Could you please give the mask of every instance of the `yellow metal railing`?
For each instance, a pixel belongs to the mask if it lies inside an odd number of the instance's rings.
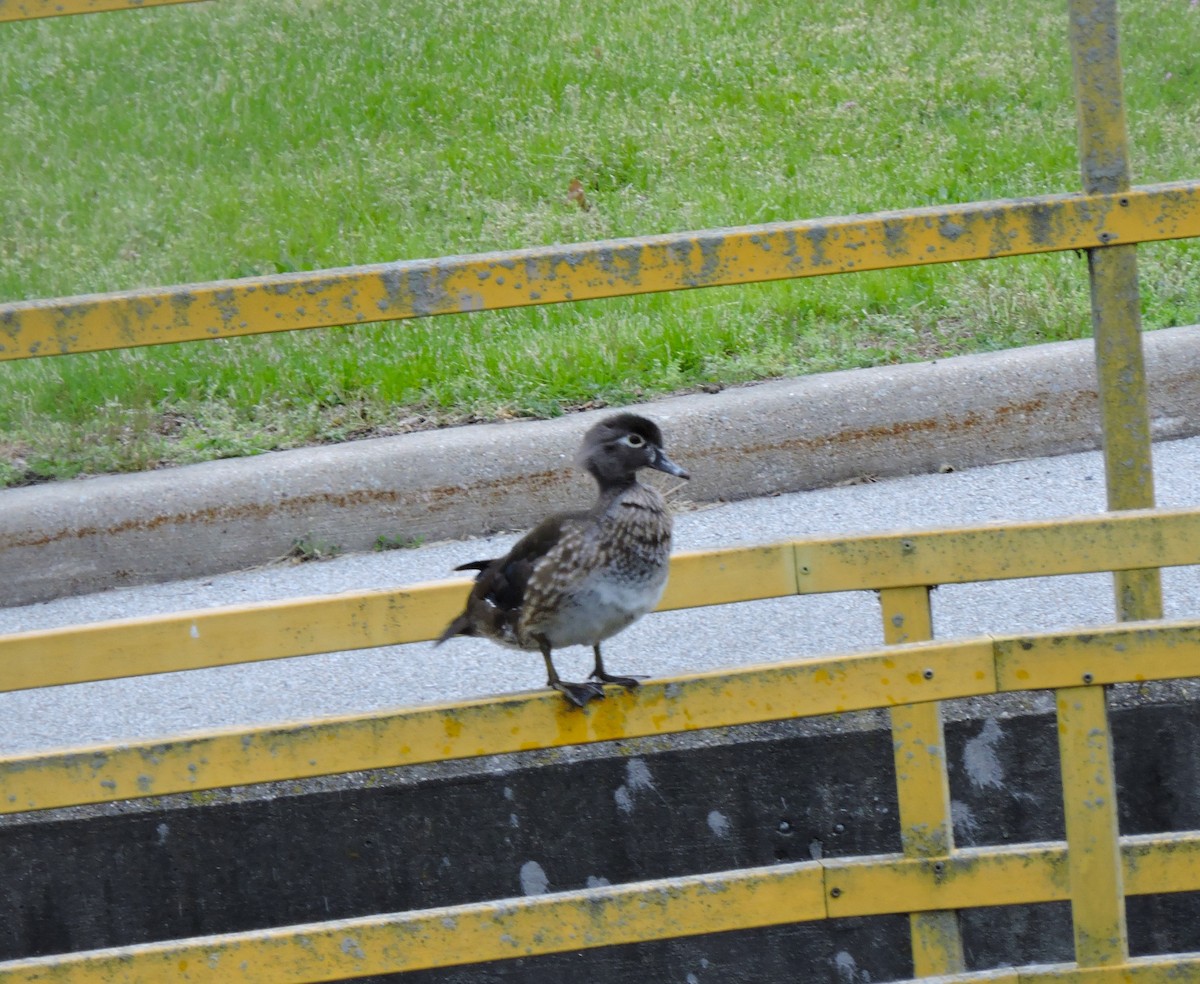
[[[66,298],[0,304],[0,359],[13,359],[477,311],[968,260],[976,260],[1200,236],[1200,180],[1134,188],[1115,195],[1056,195],[663,235],[391,263]]]
[[[1068,0],[1084,193],[940,207],[0,305],[0,361],[171,342],[1069,249],[1088,250],[1110,508],[1139,511],[1042,523],[789,543],[676,557],[665,609],[816,592],[878,590],[888,649],[654,682],[578,713],[553,696],[536,695],[0,759],[0,811],[11,813],[441,760],[872,708],[891,708],[902,853],[746,870],[0,964],[0,984],[37,981],[316,981],[843,916],[910,913],[914,975],[960,981],[1200,981],[1200,955],[1129,959],[1124,910],[1126,895],[1200,890],[1200,831],[1120,838],[1104,685],[1200,675],[1200,622],[1162,623],[1158,567],[1200,563],[1200,512],[1155,512],[1137,296],[1136,242],[1200,236],[1200,180],[1131,188],[1113,0]],[[13,690],[422,640],[434,637],[462,600],[463,581],[0,636],[0,690]],[[1035,689],[1056,690],[1067,841],[960,850],[953,844],[940,706],[944,699]],[[1118,618],[1141,621],[1078,632],[931,642],[930,584],[1114,570]],[[1070,900],[1075,930],[1075,964],[966,974],[955,912],[966,907]],[[0,21],[140,5],[120,0],[0,0]]]
[[[1117,242],[1110,248],[1088,250],[1091,309],[1106,464],[1106,486],[1109,509],[1147,508],[1155,504],[1150,444],[1150,426],[1141,331],[1140,300],[1136,247]],[[1121,66],[1119,57],[1116,0],[1068,0],[1068,15],[1078,127],[1079,158],[1085,194],[1126,194],[1131,182]],[[1118,619],[1158,618],[1162,611],[1161,583],[1156,569],[1120,573],[1113,578]]]
[[[848,916],[910,913],[915,975],[968,980],[957,927],[956,909],[1070,900],[1076,928],[1076,965],[991,972],[986,980],[1200,980],[1200,956],[1128,959],[1123,910],[1125,896],[1200,890],[1200,831],[1122,838],[1107,836],[1116,801],[1103,688],[1114,683],[1200,677],[1200,621],[1131,623],[1072,631],[930,642],[929,585],[1200,563],[1200,510],[1137,512],[830,540],[813,539],[674,557],[664,610],[828,591],[878,590],[888,646],[882,650],[651,681],[579,713],[548,692],[318,721],[0,759],[0,810],[11,813],[362,770],[877,708],[891,708],[903,853],[782,865],[419,911],[0,963],[0,983],[159,981],[186,971],[188,981],[316,981]],[[459,581],[165,616],[0,637],[0,691],[431,639],[460,604],[468,582]],[[1067,841],[956,849],[951,834],[939,701],[1029,690],[1056,690]],[[1102,961],[1110,975],[1087,969]]]
[[[1114,510],[1154,506],[1149,419],[1140,331],[1136,243],[1200,236],[1200,180],[1132,188],[1118,41],[1116,0],[1066,0],[1084,194],[1046,196],[492,253],[44,300],[0,303],[0,360],[15,359],[560,302],[1072,249],[1087,250],[1105,452],[1108,504]],[[1115,576],[1118,618],[1156,618],[1162,611],[1160,579],[1153,566]],[[0,0],[0,19],[77,12],[124,0]]]
[[[0,0],[0,22],[27,20],[67,15],[138,9],[151,6],[196,2],[198,0]]]

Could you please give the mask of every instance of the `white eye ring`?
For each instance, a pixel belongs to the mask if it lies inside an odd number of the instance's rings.
[[[631,433],[622,438],[621,442],[631,447],[636,448],[642,447],[645,443],[645,440],[639,435],[635,433]]]

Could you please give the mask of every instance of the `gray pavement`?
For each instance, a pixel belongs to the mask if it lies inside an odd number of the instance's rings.
[[[354,713],[538,688],[545,682],[539,656],[504,650],[482,641],[457,639],[436,650],[426,643],[0,695],[0,754],[178,734],[203,729]],[[1100,453],[1087,452],[759,498],[713,507],[689,508],[684,501],[677,519],[676,550],[692,550],[793,538],[1098,513],[1104,509],[1104,470]],[[607,644],[609,669],[656,677],[878,646],[882,640],[876,599],[867,592],[786,599],[648,616]],[[455,564],[505,550],[514,535],[435,543],[417,549],[355,554],[301,565],[275,564],[242,572],[97,593],[0,610],[0,633],[257,601],[383,587],[446,577]],[[943,587],[935,593],[935,630],[940,637],[1059,628],[1112,621],[1111,581],[1107,574],[994,584]],[[1158,443],[1154,449],[1159,506],[1176,508],[1200,505],[1196,476],[1200,462],[1200,437]],[[1192,617],[1200,607],[1200,569],[1188,568],[1164,572],[1166,617]],[[558,657],[564,678],[582,677],[590,667],[590,653],[578,647]]]

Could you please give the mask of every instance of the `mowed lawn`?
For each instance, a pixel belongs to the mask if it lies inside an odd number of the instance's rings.
[[[613,0],[605,5],[568,0],[221,0],[217,2],[0,25],[0,302],[424,257],[1080,189],[1064,0],[1011,0],[1003,4],[922,0],[732,0]],[[695,388],[1082,337],[1089,333],[1085,260],[1068,253],[170,346],[0,364],[0,485],[148,467],[471,420],[552,414]],[[1200,5],[1194,0],[1123,0],[1122,43],[1135,183],[1200,178]],[[1140,249],[1145,327],[1200,322],[1200,244],[1182,241]]]

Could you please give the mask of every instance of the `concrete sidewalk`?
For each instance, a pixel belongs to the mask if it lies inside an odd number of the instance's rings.
[[[379,536],[436,540],[525,528],[543,515],[591,496],[589,485],[568,468],[580,435],[604,410],[546,421],[465,427],[284,452],[133,475],[108,477],[0,491],[0,605],[11,606],[123,586],[202,576],[260,565],[287,553],[297,538],[310,537],[348,551],[368,551]],[[1100,435],[1092,344],[1086,340],[932,362],[826,374],[663,400],[639,408],[662,424],[671,454],[694,474],[683,495],[695,503],[729,501],[830,486],[854,480],[933,472],[1097,448]],[[1147,332],[1145,342],[1155,438],[1177,438],[1200,433],[1200,326]]]

